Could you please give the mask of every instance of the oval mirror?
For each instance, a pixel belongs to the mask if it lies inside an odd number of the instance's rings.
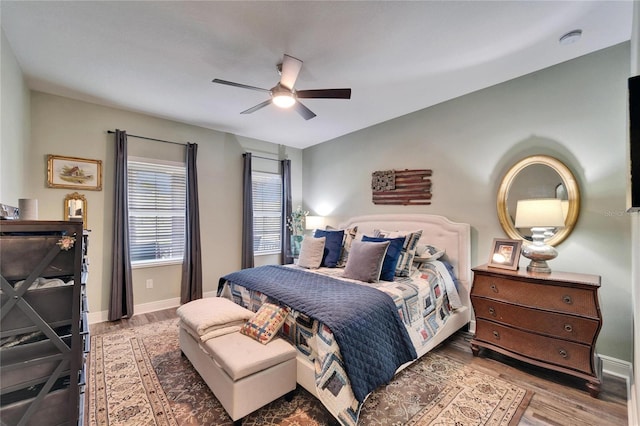
[[[63,207],[64,211],[63,215],[64,219],[68,221],[81,220],[83,223],[83,228],[87,230],[87,201],[84,195],[83,195],[76,192],[69,194],[65,197]]]
[[[553,157],[542,155],[537,155],[523,159],[510,168],[503,178],[498,191],[497,202],[498,217],[502,227],[509,237],[515,239],[522,239],[525,244],[531,241],[529,229],[519,229],[515,227],[515,218],[517,200],[539,198],[558,198],[562,200],[565,226],[554,230],[545,241],[549,245],[554,246],[559,244],[567,238],[574,228],[578,218],[580,205],[580,197],[578,185],[571,171],[561,162]]]

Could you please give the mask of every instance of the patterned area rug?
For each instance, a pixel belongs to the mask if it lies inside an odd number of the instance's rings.
[[[92,337],[89,364],[88,394],[89,398],[88,425],[160,425],[233,425],[232,421],[187,359],[181,356],[178,342],[177,323],[175,319]],[[516,425],[528,404],[532,395],[526,390],[480,372],[438,353],[431,353],[403,371],[388,385],[377,390],[368,397],[361,412],[359,425],[456,425]],[[243,418],[243,425],[319,426],[328,424],[331,416],[317,400],[299,386],[291,403],[281,398]]]

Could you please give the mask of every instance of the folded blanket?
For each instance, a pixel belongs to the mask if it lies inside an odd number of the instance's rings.
[[[233,326],[239,326],[255,314],[251,311],[244,308],[227,299],[218,297],[210,297],[192,301],[180,306],[177,310],[177,314],[184,324],[189,327],[198,334],[201,338],[207,334],[214,332],[218,329]]]
[[[234,325],[232,326],[224,326],[211,331],[204,334],[199,338],[203,343],[210,339],[227,334],[241,331],[242,325]],[[244,320],[243,323],[244,325]]]

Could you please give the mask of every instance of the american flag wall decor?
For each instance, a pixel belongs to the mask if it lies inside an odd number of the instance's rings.
[[[396,170],[376,171],[372,173],[372,200],[374,204],[405,205],[427,205],[431,204],[431,182],[432,170],[428,169],[406,170]]]

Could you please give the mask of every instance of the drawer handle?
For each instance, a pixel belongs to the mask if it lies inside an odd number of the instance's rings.
[[[562,299],[564,303],[568,304],[572,304],[572,300],[571,296],[567,295],[564,295]]]
[[[571,333],[573,330],[572,325],[570,324],[565,324],[564,326],[564,330],[567,332]]]
[[[500,339],[500,336],[498,331],[493,331],[493,335],[496,339]]]
[[[558,352],[561,357],[563,358],[567,358],[568,355],[566,350],[562,349],[561,348]]]
[[[498,293],[498,289],[496,284],[492,283],[490,286],[491,290],[496,293]]]
[[[494,316],[496,315],[495,310],[493,307],[489,307],[488,310],[490,315]]]

